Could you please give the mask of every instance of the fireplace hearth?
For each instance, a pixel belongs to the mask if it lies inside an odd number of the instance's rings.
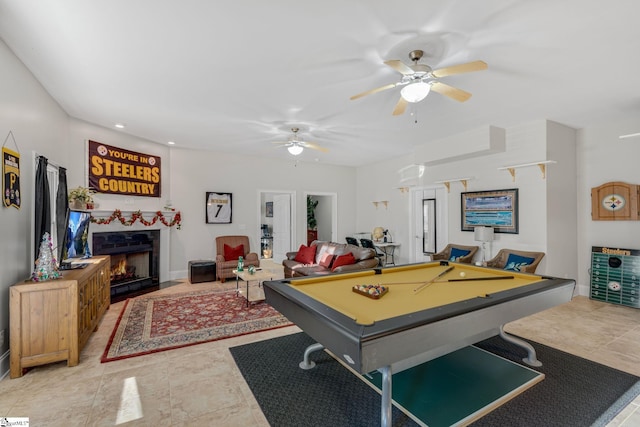
[[[111,255],[111,304],[122,300],[154,291],[159,289],[160,230],[144,231],[93,232],[93,254],[98,255]]]

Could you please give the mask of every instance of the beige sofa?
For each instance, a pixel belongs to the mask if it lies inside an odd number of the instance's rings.
[[[320,241],[315,241],[311,242],[311,246],[316,246],[315,258],[312,263],[306,264],[299,262],[295,260],[298,251],[286,253],[287,258],[283,262],[284,270],[284,274],[286,278],[314,275],[323,275],[335,273],[341,273],[378,267],[379,262],[376,256],[375,250],[352,245],[333,242]],[[355,263],[352,264],[339,266],[333,269],[322,266],[320,262],[326,254],[335,255],[335,256],[347,254],[349,251],[355,257]]]

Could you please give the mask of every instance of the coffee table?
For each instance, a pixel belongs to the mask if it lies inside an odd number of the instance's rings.
[[[245,297],[247,301],[247,307],[249,307],[252,302],[264,301],[264,293],[261,289],[261,285],[263,281],[281,279],[283,276],[282,268],[275,268],[270,266],[256,268],[254,274],[250,274],[247,267],[242,271],[232,270],[236,277],[236,290],[238,295],[242,293],[239,284],[239,280],[242,279],[246,284],[246,292]],[[250,282],[258,282],[257,290],[250,296]]]

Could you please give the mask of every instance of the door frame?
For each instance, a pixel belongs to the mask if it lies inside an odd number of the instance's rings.
[[[272,190],[258,189],[257,194],[257,208],[256,237],[256,241],[260,244],[262,233],[261,229],[262,219],[262,198],[263,194],[288,194],[290,197],[291,208],[290,229],[290,246],[293,250],[298,247],[296,246],[297,238],[297,210],[296,191],[286,190]]]
[[[309,191],[304,191],[303,195],[303,199],[305,202],[305,213],[306,211],[306,204],[307,196],[316,196],[329,197],[331,201],[331,237],[330,241],[337,242],[338,228],[338,210],[337,206],[338,200],[338,196],[336,192]],[[306,229],[306,216],[305,218],[305,231]]]

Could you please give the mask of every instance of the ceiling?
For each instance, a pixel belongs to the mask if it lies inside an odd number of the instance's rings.
[[[414,147],[488,124],[504,128],[538,119],[553,120],[575,128],[627,117],[637,117],[640,110],[640,24],[640,3],[635,0],[598,1],[592,0],[419,0],[397,1],[365,0],[325,0],[321,1],[257,0],[215,1],[206,0],[0,0],[0,36],[70,116],[109,128],[118,122],[126,124],[123,132],[164,144],[174,140],[175,146],[247,154],[268,158],[294,158],[271,142],[287,140],[291,127],[299,127],[301,137],[329,149],[328,153],[306,149],[296,160],[356,167],[413,152]],[[409,62],[408,53],[416,48],[426,51],[423,61],[435,69],[477,60],[486,61],[489,70],[446,77],[441,81],[474,94],[465,104],[434,93],[399,117],[392,115],[400,87],[352,101],[349,96],[400,80],[400,74],[382,63],[390,58]]]

